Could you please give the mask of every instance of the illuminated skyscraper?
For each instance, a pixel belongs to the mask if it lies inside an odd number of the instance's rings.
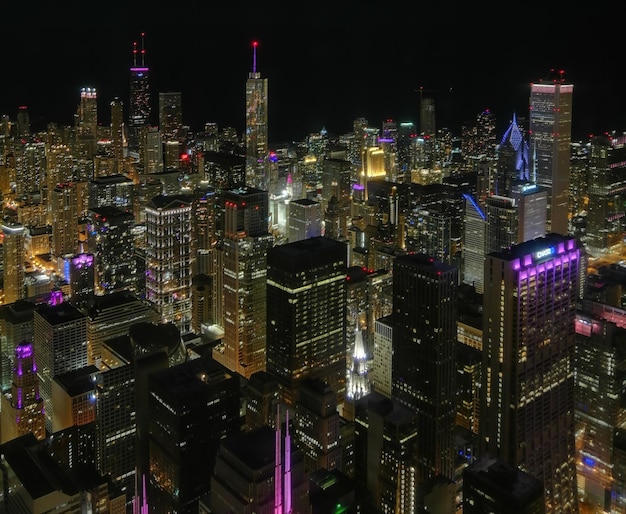
[[[46,437],[43,401],[39,393],[39,384],[32,342],[22,342],[15,349],[15,363],[13,371],[13,379],[10,393],[2,394],[1,399],[2,407],[0,417],[1,422],[0,441],[3,443],[31,432],[38,440],[42,440]]]
[[[147,128],[150,122],[151,109],[150,102],[149,77],[149,69],[145,64],[145,49],[143,43],[144,33],[142,33],[142,46],[140,52],[141,58],[138,65],[137,56],[137,43],[133,42],[133,65],[130,69],[130,89],[128,147],[131,152],[139,153],[141,138],[141,132],[144,127]]]
[[[246,157],[246,185],[264,190],[268,190],[268,180],[266,166],[266,160],[268,156],[268,78],[262,78],[256,67],[256,50],[259,42],[253,42],[253,66],[246,83],[246,124],[245,135]]]
[[[290,201],[288,205],[288,241],[292,242],[322,235],[322,220],[321,203],[304,198]]]
[[[33,315],[36,304],[26,300],[20,300],[11,304],[5,304],[0,307],[0,362],[1,366],[0,377],[0,390],[3,391],[11,387],[15,362],[15,350],[18,345],[24,341],[33,341]]]
[[[454,476],[454,432],[456,401],[455,377],[456,373],[455,360],[457,328],[458,269],[424,254],[409,254],[393,259],[393,338],[392,397],[416,412],[419,439],[416,467],[416,481],[423,488],[433,477],[442,476],[452,480]]]
[[[220,229],[220,253],[223,260],[223,269],[221,281],[223,288],[217,287],[217,292],[222,291],[223,299],[223,313],[221,322],[224,330],[222,342],[213,349],[213,357],[229,369],[247,378],[256,372],[266,370],[266,294],[267,254],[273,243],[273,237],[268,231],[268,192],[246,186],[246,188],[226,190],[222,196],[223,217]]]
[[[558,234],[549,235],[513,246],[508,250],[488,254],[485,264],[483,351],[480,398],[479,450],[481,457],[493,457],[517,467],[542,481],[545,489],[546,513],[578,513],[575,453],[574,387],[575,318],[579,289],[580,272],[584,251],[577,239]]]
[[[154,305],[161,314],[163,323],[171,322],[175,324],[183,334],[191,330],[191,313],[192,253],[191,236],[192,230],[191,213],[192,198],[188,195],[176,195],[172,196],[158,195],[145,207],[146,223],[146,299]]]
[[[326,237],[319,236],[300,241],[275,246],[268,251],[267,268],[267,371],[277,377],[284,401],[292,406],[297,399],[298,386],[306,378],[318,378],[327,382],[337,396],[337,405],[344,404],[346,375],[346,297],[347,251],[346,244]]]
[[[126,142],[125,127],[123,113],[123,104],[122,100],[118,98],[114,98],[110,103],[111,117],[111,122],[110,126],[111,132],[111,137],[113,148],[113,155],[115,159],[115,165],[114,174],[121,173],[124,171],[124,161],[126,146]]]
[[[52,245],[51,252],[55,257],[60,258],[67,254],[72,254],[76,252],[78,248],[78,223],[77,210],[76,189],[74,185],[69,183],[59,183],[53,190],[48,193],[50,196],[49,200],[52,209],[51,213],[52,221]]]
[[[2,241],[3,263],[3,275],[4,303],[7,304],[12,303],[25,297],[24,281],[25,241],[25,229],[22,224],[5,221],[1,226],[3,238]]]
[[[182,136],[181,132],[182,128],[182,92],[159,92],[159,127],[163,141],[168,142],[178,142]]]
[[[97,136],[98,113],[97,106],[97,92],[95,88],[83,87],[80,92],[79,123],[78,129],[80,134],[85,135],[90,135],[96,138]]]
[[[572,109],[573,85],[565,82],[562,70],[557,75],[552,69],[552,75],[546,81],[531,84],[530,107],[530,123],[529,127],[530,149],[533,160],[533,175],[537,183],[549,190],[547,231],[565,235],[568,233],[569,219],[570,150],[572,122]]]
[[[38,373],[41,393],[44,403],[46,418],[46,428],[48,432],[52,431],[53,404],[52,399],[52,382],[55,376],[70,371],[78,369],[87,365],[87,316],[67,301],[56,305],[39,305],[34,312],[34,332],[33,345],[38,364]]]

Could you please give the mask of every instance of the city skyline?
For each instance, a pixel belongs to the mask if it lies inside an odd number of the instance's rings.
[[[424,7],[418,18],[399,8],[371,12],[348,3],[329,7],[294,7],[288,12],[265,10],[256,5],[206,6],[179,2],[171,19],[135,2],[128,6],[112,6],[92,19],[79,7],[57,10],[43,6],[35,12],[14,14],[28,20],[27,32],[18,23],[8,27],[7,39],[16,42],[16,51],[5,54],[3,68],[10,78],[4,82],[0,103],[0,113],[15,117],[19,106],[27,105],[34,129],[44,129],[47,122],[72,125],[81,87],[97,88],[99,124],[109,124],[111,100],[120,98],[128,110],[129,82],[133,43],[140,43],[144,32],[145,63],[150,69],[152,103],[156,102],[159,92],[176,91],[182,94],[183,122],[198,133],[208,121],[236,128],[241,137],[244,129],[245,80],[253,65],[252,41],[258,41],[256,69],[269,83],[269,139],[272,144],[301,139],[324,128],[335,135],[350,132],[355,118],[365,117],[372,126],[380,126],[384,119],[419,124],[419,88],[436,98],[437,125],[459,134],[462,122],[471,122],[486,108],[495,114],[500,136],[513,117],[527,118],[531,83],[546,77],[551,69],[564,70],[566,81],[574,84],[573,117],[573,139],[626,127],[626,101],[619,92],[619,71],[613,64],[610,48],[619,44],[610,18],[598,26],[590,18],[575,19],[561,31],[547,30],[535,36],[515,28],[526,25],[518,20],[499,19],[495,14],[454,6],[447,12],[436,6]],[[548,10],[542,10],[546,27],[559,19]],[[591,60],[587,55],[596,45],[601,46]]]

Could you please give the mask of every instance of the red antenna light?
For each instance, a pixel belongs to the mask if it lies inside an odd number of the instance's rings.
[[[135,68],[137,64],[136,60],[137,50],[137,42],[133,42],[133,65]]]

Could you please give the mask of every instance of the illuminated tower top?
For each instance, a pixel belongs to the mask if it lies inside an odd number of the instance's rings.
[[[138,152],[140,139],[141,127],[148,126],[151,113],[150,104],[149,77],[149,69],[145,63],[145,58],[146,52],[144,44],[145,33],[141,33],[142,40],[141,48],[138,52],[137,46],[137,42],[133,42],[133,65],[130,69],[130,90],[129,113],[129,138],[128,145],[130,151]],[[141,59],[138,65],[138,55]]]

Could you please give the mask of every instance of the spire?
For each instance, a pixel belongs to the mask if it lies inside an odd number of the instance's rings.
[[[255,75],[256,73],[256,49],[258,45],[258,43],[257,41],[253,41],[252,45],[253,47],[253,67],[252,71]]]
[[[136,67],[137,65],[137,41],[133,42],[133,67]]]
[[[144,67],[145,67],[145,52],[146,54],[145,45],[145,34],[143,31],[141,34],[142,41],[141,54],[141,66]]]
[[[280,416],[280,404],[277,408],[275,427],[275,472],[274,485],[275,487],[274,514],[282,514],[282,440]]]

